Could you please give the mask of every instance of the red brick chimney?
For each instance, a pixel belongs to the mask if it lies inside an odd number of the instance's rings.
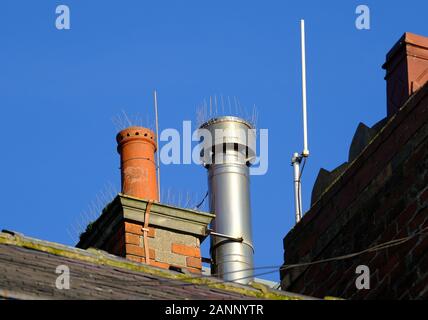
[[[402,107],[409,97],[424,85],[428,80],[428,38],[418,35],[406,32],[390,51],[387,55],[386,62],[382,67],[386,70],[387,92],[387,111],[388,117],[392,116]]]

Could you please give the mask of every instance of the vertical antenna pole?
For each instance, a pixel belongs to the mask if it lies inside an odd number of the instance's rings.
[[[302,69],[302,96],[303,118],[303,132],[304,146],[302,154],[303,157],[308,157],[309,155],[308,143],[307,128],[307,95],[306,84],[307,86],[306,79],[306,59],[305,36],[305,21],[301,19],[301,47]]]
[[[157,176],[158,194],[159,202],[161,202],[161,194],[160,175],[160,156],[159,137],[159,132],[158,113],[158,109],[157,92],[158,91],[154,90],[154,106],[155,112],[156,132],[156,136],[157,154]]]
[[[303,150],[301,154],[297,153],[293,154],[292,163],[294,174],[295,214],[296,224],[299,223],[302,218],[303,213],[301,187],[301,178],[302,172],[300,167],[302,160],[308,158],[310,154],[308,147],[307,122],[307,104],[306,69],[306,63],[305,30],[305,22],[302,18],[301,23],[301,49],[302,71],[302,91],[303,135]]]

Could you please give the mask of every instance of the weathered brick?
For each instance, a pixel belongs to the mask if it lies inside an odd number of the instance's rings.
[[[405,257],[410,254],[416,245],[418,241],[418,239],[416,238],[411,238],[411,239],[391,249],[391,253],[392,252],[400,256],[400,261],[403,265],[405,262]]]
[[[428,270],[428,253],[427,253],[418,261],[418,265],[419,269],[426,273],[426,270]],[[425,277],[425,280],[428,280],[428,277]],[[428,286],[428,283],[427,284]]]
[[[126,232],[125,235],[125,243],[128,244],[133,244],[138,246],[140,245],[141,237],[141,236],[134,234]]]
[[[126,255],[126,259],[136,262],[140,263],[143,262],[143,258],[142,257],[128,254]]]
[[[149,261],[149,265],[152,266],[164,269],[169,269],[170,265],[166,263],[160,262],[153,259],[150,259]],[[126,254],[126,259],[136,262],[141,263],[146,263],[145,258],[143,257],[132,255],[128,254],[127,256]]]
[[[143,233],[142,229],[142,225],[141,224],[137,224],[128,222],[125,222],[125,232],[134,234],[138,235],[142,235]]]
[[[376,269],[384,265],[387,261],[387,256],[386,251],[378,251],[374,253],[373,253],[371,259],[365,264],[373,269]]]
[[[416,282],[414,284],[409,290],[410,299],[415,300],[417,299],[422,300],[426,300],[426,299],[425,295],[428,296],[428,274],[427,274],[424,269],[421,273],[422,275],[420,279]],[[424,290],[425,294],[423,294]]]
[[[424,191],[420,196],[421,205],[422,204],[424,204],[428,202],[428,189]]]
[[[286,264],[318,260],[365,249],[377,244],[406,236],[428,224],[428,191],[426,187],[428,180],[428,111],[428,89],[424,89],[424,96],[416,98],[393,119],[367,148],[361,156],[311,209],[302,220],[284,240]],[[423,276],[428,269],[427,240],[413,239],[405,243],[377,252],[376,258],[365,255],[352,258],[350,263],[335,263],[330,278],[323,277],[324,267],[320,265],[300,270],[300,277],[290,276],[290,271],[281,273],[288,278],[288,289],[299,288],[297,292],[319,296],[328,295],[352,295],[352,298],[363,299],[417,298],[424,294],[428,296],[428,277]],[[355,276],[351,271],[358,264],[368,264],[372,273],[372,289],[369,293],[355,290],[349,280]]]
[[[169,264],[153,260],[150,260],[150,265],[164,269],[168,269],[170,266]]]
[[[397,224],[400,226],[406,225],[411,219],[415,214],[416,212],[417,207],[417,203],[416,202],[412,202],[397,218]]]
[[[304,289],[304,285],[305,285],[304,281],[300,280],[302,281],[297,281],[292,283],[292,288],[289,289],[293,292],[302,293],[303,295]],[[287,289],[285,288],[285,290],[289,290]]]
[[[390,276],[390,275],[400,262],[400,258],[396,255],[390,255],[385,261],[383,264],[381,264],[374,266],[370,265],[370,267],[374,268],[378,269],[379,273],[378,274],[380,281],[383,281],[386,277]]]
[[[148,231],[149,230],[147,235],[148,235],[149,238],[155,238],[156,236],[156,229],[152,227],[148,227]]]
[[[412,272],[406,271],[408,272],[404,272],[400,278],[392,282],[398,294],[406,292],[409,288],[411,288],[414,284],[418,282],[418,276],[416,272]]]
[[[341,271],[336,269],[338,268],[336,267],[335,271],[330,274],[328,279],[324,282],[324,291],[327,287],[327,289],[330,293],[333,290],[335,290],[335,288],[338,282],[342,277],[343,275]],[[324,293],[318,293],[317,297],[323,298],[321,297],[329,294],[326,291],[325,290]],[[321,285],[320,287],[319,285],[319,289],[322,289]],[[303,286],[303,283],[300,285]]]
[[[393,290],[393,288],[395,281],[401,277],[406,273],[406,269],[404,264],[400,261],[399,263],[395,265],[396,266],[390,269],[388,274],[386,275],[389,277],[389,281],[392,282],[391,285],[391,290]]]
[[[125,230],[128,234],[129,233],[137,235],[143,235],[143,225],[129,222],[125,222]],[[155,229],[151,227],[147,228],[149,229],[148,236],[152,238],[155,237]]]
[[[196,257],[200,258],[201,257],[200,248],[187,246],[185,245],[174,243],[171,246],[171,251],[174,253],[187,256],[190,257]]]
[[[200,269],[202,268],[202,263],[200,258],[191,257],[187,257],[186,259],[186,263],[188,267]]]
[[[143,257],[145,257],[145,249],[142,247],[135,245],[130,244],[126,244],[126,254],[138,256]],[[149,255],[150,259],[155,259],[155,250],[149,248]]]
[[[401,228],[394,238],[391,240],[396,240],[405,238],[409,236],[408,227],[408,225],[402,225]]]
[[[421,257],[428,252],[428,237],[426,234],[425,236],[421,236],[421,239],[418,241],[420,241],[417,246],[415,246],[411,252],[416,263],[417,262],[418,262]]]
[[[379,230],[379,234],[381,235],[380,239],[377,242],[377,244],[388,242],[394,239],[398,232],[397,225],[398,224],[394,222],[389,224],[384,227],[380,226],[382,227],[376,230]]]
[[[372,298],[369,299],[384,300],[390,300],[397,299],[396,293],[392,290],[391,289],[389,278],[387,278],[382,282],[374,287],[374,292],[372,292],[376,295]],[[372,289],[367,291],[372,291]]]
[[[408,225],[409,227],[409,232],[414,232],[423,229],[424,223],[427,219],[428,218],[426,214],[421,210],[412,218]]]

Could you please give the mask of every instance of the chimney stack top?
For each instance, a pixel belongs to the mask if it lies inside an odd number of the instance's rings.
[[[145,141],[150,143],[155,147],[155,151],[157,150],[155,133],[151,130],[147,128],[136,126],[131,126],[119,132],[116,137],[116,140],[119,145],[129,141],[132,140],[138,139],[139,140],[145,140]]]
[[[387,99],[388,117],[392,116],[401,108],[411,95],[421,88],[428,80],[428,38],[423,36],[418,35],[411,33],[405,33],[387,54],[385,63],[382,68],[386,70],[385,80],[387,81]]]

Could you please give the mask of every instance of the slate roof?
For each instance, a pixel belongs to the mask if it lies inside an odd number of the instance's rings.
[[[31,238],[12,232],[5,231],[0,233],[0,299],[116,299],[120,300],[129,299],[194,299],[203,300],[207,299],[224,300],[265,299],[309,299],[308,297],[270,289],[262,285],[246,286],[224,282],[212,277],[184,274],[137,263],[93,249],[84,250]],[[70,270],[70,290],[58,290],[55,284],[58,276],[55,272],[58,265],[67,265]]]

